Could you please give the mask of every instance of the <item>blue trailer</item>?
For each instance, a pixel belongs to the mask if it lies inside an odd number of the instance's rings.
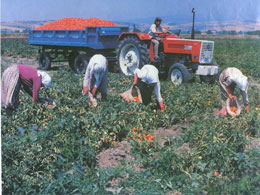
[[[90,57],[97,53],[106,56],[109,62],[116,61],[116,54],[115,49],[119,46],[118,37],[121,33],[129,31],[129,27],[121,26],[115,27],[86,27],[85,30],[33,30],[29,31],[29,44],[31,45],[40,46],[39,52],[40,54],[39,59],[39,63],[40,69],[45,70],[49,69],[51,66],[51,62],[68,61],[70,66],[75,72],[80,74],[85,72]],[[61,59],[60,56],[64,56]]]

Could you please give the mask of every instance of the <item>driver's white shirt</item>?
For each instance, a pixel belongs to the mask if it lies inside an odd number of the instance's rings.
[[[148,33],[151,38],[154,38],[158,36],[159,35],[154,34],[157,32],[162,32],[163,31],[161,26],[157,27],[156,28],[156,24],[152,24],[150,28],[150,29],[149,33]]]

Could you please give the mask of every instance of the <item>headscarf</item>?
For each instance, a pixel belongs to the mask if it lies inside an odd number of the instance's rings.
[[[37,72],[38,76],[42,76],[42,83],[46,89],[47,88],[50,87],[51,83],[51,81],[52,81],[50,76],[46,72],[40,71],[38,70]]]
[[[236,83],[239,88],[243,91],[247,91],[246,90],[248,86],[248,78],[246,76],[242,75],[241,76],[237,78],[237,82]]]
[[[93,68],[94,72],[95,73],[99,73],[104,72],[106,67],[102,64],[100,63],[95,63]]]
[[[141,70],[137,68],[135,71],[136,75],[137,73],[138,79],[139,77],[142,81],[147,83],[150,84],[159,82],[159,78],[158,74],[159,72],[157,68],[155,66],[151,65],[146,65],[144,66],[143,66]]]

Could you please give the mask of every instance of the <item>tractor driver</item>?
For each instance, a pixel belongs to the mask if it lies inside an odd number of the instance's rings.
[[[159,56],[158,55],[159,44],[162,43],[162,39],[158,36],[163,32],[161,25],[160,27],[162,19],[160,17],[156,17],[154,22],[155,23],[151,25],[149,34],[151,38],[151,40],[154,46],[154,59],[155,61],[158,60]]]

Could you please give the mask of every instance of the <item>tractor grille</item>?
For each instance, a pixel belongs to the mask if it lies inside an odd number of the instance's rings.
[[[200,58],[199,62],[202,64],[207,64],[212,63],[213,54],[214,46],[214,42],[212,41],[202,41],[201,49]]]

